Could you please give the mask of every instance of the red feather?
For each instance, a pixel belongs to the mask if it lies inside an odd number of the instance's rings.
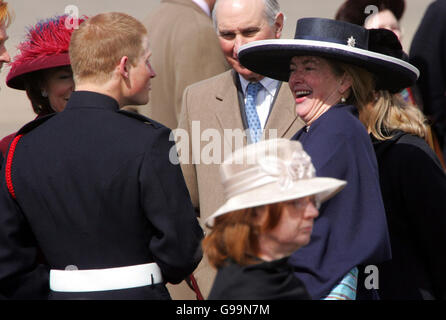
[[[25,62],[31,61],[40,57],[53,55],[68,52],[71,35],[74,30],[73,28],[68,28],[64,25],[66,20],[70,16],[65,15],[39,21],[35,26],[29,28],[25,41],[24,41],[18,45],[19,53],[15,56],[10,68],[13,68]],[[79,25],[87,18],[85,17],[79,19]]]

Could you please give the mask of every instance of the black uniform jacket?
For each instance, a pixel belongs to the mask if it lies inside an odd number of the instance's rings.
[[[227,264],[219,269],[209,296],[208,300],[309,300],[311,299],[303,283],[294,275],[292,267],[287,263],[288,257],[268,262],[262,262],[257,264],[245,266],[241,266],[232,261],[228,260]]]
[[[419,137],[399,131],[393,131],[393,139],[381,141],[372,138],[378,161],[381,187],[387,217],[392,249],[392,260],[384,263],[379,268],[380,287],[378,291],[381,299],[446,299],[446,272],[446,176],[437,157],[424,140]]]
[[[79,270],[117,267],[156,262],[161,269],[166,282],[178,283],[193,271],[201,259],[200,243],[203,233],[197,221],[181,171],[173,141],[169,140],[171,130],[143,116],[119,110],[117,102],[111,97],[92,92],[81,91],[73,93],[64,111],[52,117],[37,120],[38,125],[31,123],[17,134],[26,132],[18,143],[14,154],[11,174],[16,200],[11,197],[5,182],[5,165],[1,174],[0,205],[0,293],[7,297],[20,298],[42,298],[48,290],[48,269],[63,269],[68,265],[76,265]],[[36,246],[40,248],[49,267],[36,264]],[[154,297],[143,293],[137,298]]]

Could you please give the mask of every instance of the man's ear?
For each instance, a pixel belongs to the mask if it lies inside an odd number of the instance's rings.
[[[123,56],[120,61],[118,66],[117,67],[120,75],[126,79],[130,78],[129,77],[129,67],[128,58],[127,56]]]
[[[283,28],[284,22],[284,16],[282,12],[279,12],[276,16],[275,22],[274,25],[275,31],[275,35],[276,39],[279,39],[281,36]]]

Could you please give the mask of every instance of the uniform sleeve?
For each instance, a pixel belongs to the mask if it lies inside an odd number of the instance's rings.
[[[155,141],[145,154],[140,174],[141,191],[144,210],[147,217],[156,232],[150,242],[150,248],[155,260],[160,267],[167,282],[178,283],[192,273],[202,258],[202,253],[200,244],[203,237],[203,232],[199,224],[191,203],[190,199],[178,161],[174,142],[169,140],[171,130],[160,128]]]
[[[189,88],[187,88],[184,93],[182,109],[178,127],[176,131],[176,135],[177,149],[179,153],[179,159],[186,184],[189,191],[194,208],[199,212],[199,204],[198,185],[195,165],[193,163],[193,159],[192,132],[190,126],[188,98]]]
[[[19,207],[10,195],[7,189],[5,179],[5,171],[3,167],[0,174],[1,179],[0,200],[0,297],[8,299],[46,299],[49,291],[49,271],[48,267],[37,263],[38,250],[36,242],[27,222]]]
[[[403,180],[401,184],[402,191],[404,196],[403,200],[412,226],[414,235],[417,240],[417,244],[424,255],[423,258],[427,265],[436,296],[440,299],[446,299],[446,258],[445,254],[446,250],[446,176],[444,172],[436,162],[432,159],[433,154],[430,156],[420,148],[409,145],[399,145],[400,149],[399,153],[404,155],[405,161],[400,161],[405,174],[402,174]],[[405,149],[402,153],[401,147]]]

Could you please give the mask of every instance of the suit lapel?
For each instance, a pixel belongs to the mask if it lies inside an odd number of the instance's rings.
[[[233,70],[226,72],[226,76],[220,87],[216,89],[215,100],[215,115],[220,128],[220,132],[223,136],[225,129],[236,129],[245,130],[241,115],[241,109],[238,95],[238,91],[234,81],[235,73]],[[292,127],[295,129],[302,127],[302,122],[295,113],[294,108],[295,108],[292,94],[287,85],[282,83],[268,119],[264,130],[267,138],[275,138],[269,131],[269,129],[277,129],[277,138],[283,138]],[[224,143],[232,146],[232,151],[235,151],[236,144],[231,140],[231,137],[225,136]],[[244,134],[243,141],[243,145],[247,145],[247,138]]]
[[[265,130],[268,138],[270,136],[269,129],[277,129],[277,137],[280,138],[285,136],[285,135],[293,125],[296,122],[302,122],[295,113],[294,108],[295,108],[292,95],[289,88],[286,84],[282,83],[281,87],[279,88],[279,92],[271,111],[264,130]]]
[[[243,133],[244,128],[240,112],[238,93],[236,86],[234,83],[234,74],[232,70],[227,72],[227,76],[215,95],[216,110],[215,115],[220,126],[220,131],[223,136],[225,130],[229,129],[231,130],[240,129]],[[228,143],[232,145],[232,151],[235,151],[236,144],[231,140],[231,136],[225,136],[225,144]],[[247,145],[247,139],[245,135],[243,138],[243,145]]]

